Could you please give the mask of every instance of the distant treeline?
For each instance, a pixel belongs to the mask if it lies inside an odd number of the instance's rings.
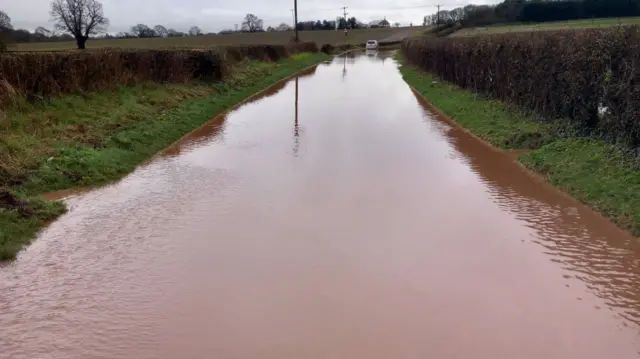
[[[0,29],[0,37],[5,41],[11,43],[41,42],[71,41],[74,41],[74,37],[66,33],[60,34],[55,34],[51,31],[42,27],[38,27],[33,33],[25,29]]]
[[[445,10],[424,17],[424,25],[447,24],[458,23],[464,27],[484,26],[494,24],[519,22],[532,23],[585,19],[640,16],[640,0],[506,0],[498,5],[469,5],[451,10]]]
[[[386,28],[391,27],[391,24],[386,19],[376,20],[366,23],[358,20],[354,17],[348,18],[342,17],[338,17],[335,21],[331,20],[324,20],[297,22],[297,29],[301,31],[330,30],[339,29],[339,30],[348,29],[377,28],[381,27]],[[401,23],[394,23],[394,27],[399,27]]]

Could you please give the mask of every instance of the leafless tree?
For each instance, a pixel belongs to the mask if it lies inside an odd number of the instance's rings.
[[[78,49],[85,49],[87,41],[90,35],[95,35],[105,31],[109,23],[108,19],[104,16],[102,4],[96,0],[53,0],[51,7],[51,15],[56,24],[56,28],[73,35],[76,40]]]
[[[183,33],[178,31],[174,29],[168,29],[167,32],[167,36],[170,37],[181,37],[185,35]]]
[[[35,34],[39,35],[42,37],[49,37],[53,35],[51,31],[43,27],[39,27],[35,29]]]
[[[156,25],[154,28],[154,30],[157,36],[162,37],[167,37],[168,35],[168,31],[164,26],[160,25]]]
[[[13,28],[11,22],[11,20],[7,13],[1,10],[0,11],[0,31],[10,30]]]
[[[11,20],[9,16],[3,11],[0,10],[0,52],[6,51],[6,32],[12,30]]]
[[[194,26],[190,28],[189,33],[190,36],[197,36],[202,35],[202,31],[198,26]]]
[[[281,23],[281,24],[277,26],[274,30],[277,31],[287,31],[292,30],[292,27],[289,25],[285,23]]]
[[[155,31],[146,25],[144,24],[138,24],[134,26],[132,26],[130,31],[134,36],[142,38],[148,38],[155,37],[156,35]]]
[[[259,19],[256,15],[252,14],[247,14],[242,24],[242,31],[251,32],[256,32],[263,31],[263,20]]]
[[[464,8],[459,7],[452,10],[450,12],[451,19],[455,22],[460,22],[464,19],[465,13],[465,12]]]

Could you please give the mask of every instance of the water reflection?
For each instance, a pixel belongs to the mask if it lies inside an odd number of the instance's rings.
[[[347,57],[345,55],[343,58],[343,67],[342,76],[344,80],[344,77],[346,77],[347,71],[346,65],[347,61]]]
[[[382,60],[383,66],[387,59],[395,57],[396,51],[381,51],[383,52],[379,52],[377,56],[378,59]]]
[[[509,158],[508,154],[501,153],[475,139],[470,135],[456,126],[441,126],[442,133],[449,138],[459,152],[460,160],[467,161],[488,187],[490,195],[503,210],[510,213],[534,231],[531,241],[544,247],[547,255],[555,262],[559,263],[568,272],[564,277],[569,284],[571,278],[576,278],[584,282],[589,290],[602,299],[612,308],[616,308],[622,311],[618,315],[640,326],[640,244],[635,237],[617,228],[608,221],[575,200],[563,194],[559,194],[546,183],[521,170],[518,164]],[[436,117],[441,121],[450,124],[449,120],[437,116],[437,111],[422,99],[418,94],[414,93],[419,102],[430,111],[431,118]]]
[[[343,64],[342,75],[343,80],[346,77],[347,73],[347,64],[352,65],[356,64],[356,58],[360,52],[358,51],[351,51],[340,55],[340,56],[337,57],[342,60]]]
[[[219,141],[224,139],[224,128],[228,114],[238,108],[245,104],[259,101],[275,95],[281,92],[286,86],[289,80],[283,80],[278,82],[266,89],[252,96],[226,111],[192,132],[179,141],[162,151],[161,155],[171,157],[180,155],[185,150],[193,147],[217,137]],[[295,102],[296,106],[296,128],[295,132],[297,133],[298,112],[297,108],[298,86],[298,79],[314,75],[318,66],[313,66],[298,73],[295,78],[296,88],[296,98]]]
[[[299,149],[300,142],[299,133],[299,114],[298,101],[299,83],[299,79],[297,76],[295,79],[295,107],[294,134],[294,141],[293,154],[297,157]]]

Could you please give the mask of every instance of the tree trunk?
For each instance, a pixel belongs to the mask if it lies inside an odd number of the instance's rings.
[[[84,50],[85,48],[86,50],[86,42],[88,38],[84,36],[77,36],[76,39],[78,49]]]

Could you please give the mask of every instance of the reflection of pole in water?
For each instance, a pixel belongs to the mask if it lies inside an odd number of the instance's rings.
[[[299,136],[299,131],[298,100],[299,84],[298,77],[296,77],[295,80],[295,109],[294,132],[294,143],[293,152],[294,156],[297,156],[298,154],[299,147],[300,143]]]
[[[347,58],[346,53],[344,57],[343,68],[343,77],[342,75],[343,79],[346,75],[347,71],[346,66]]]

